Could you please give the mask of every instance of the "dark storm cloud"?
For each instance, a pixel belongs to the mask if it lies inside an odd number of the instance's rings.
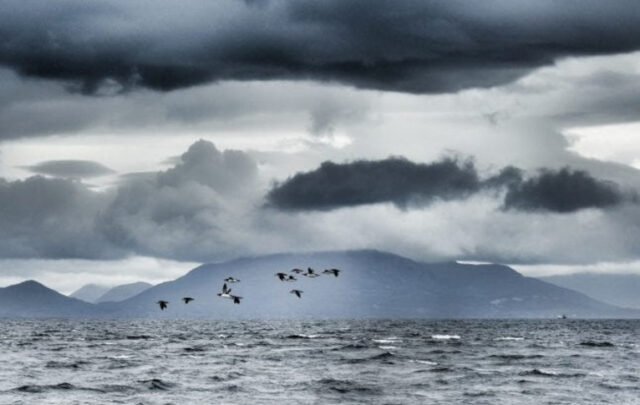
[[[392,203],[400,207],[426,205],[436,200],[462,199],[484,190],[506,190],[503,208],[524,211],[545,211],[559,213],[568,213],[587,208],[607,208],[634,199],[621,191],[615,183],[594,178],[588,172],[566,168],[559,170],[546,169],[535,175],[525,179],[522,170],[514,167],[506,167],[497,174],[482,181],[472,163],[446,159],[432,164],[421,164],[398,158],[376,161],[360,161],[340,164],[325,162],[316,170],[297,174],[272,188],[267,195],[269,205],[284,210],[328,210],[345,207],[379,203]]]
[[[417,164],[401,158],[391,158],[378,161],[368,161],[364,160],[341,164],[326,161],[316,170],[304,173],[299,173],[277,185],[268,193],[267,198],[270,204],[281,209],[296,210],[326,210],[343,207],[386,202],[391,202],[403,208],[412,203],[427,203],[437,199],[448,199],[461,198],[477,191],[481,186],[475,169],[471,163],[463,163],[450,159],[430,164]]]
[[[87,93],[113,92],[139,86],[165,91],[220,80],[309,79],[335,81],[358,87],[419,93],[449,92],[471,87],[487,87],[509,82],[533,69],[565,56],[606,54],[640,49],[640,12],[634,0],[566,0],[490,1],[346,0],[308,0],[238,1],[137,2],[114,0],[107,2],[88,2],[79,0],[43,1],[3,1],[0,6],[3,23],[0,29],[0,63],[26,76],[67,81],[75,90]]]
[[[562,213],[572,212],[586,208],[605,208],[622,203],[627,197],[621,192],[615,183],[594,178],[589,173],[580,170],[574,171],[566,168],[556,171],[544,170],[538,175],[518,183],[513,183],[509,186],[504,202],[505,208],[529,211],[548,211]]]
[[[113,170],[97,162],[81,160],[53,160],[51,161],[45,161],[31,166],[27,166],[26,169],[34,173],[66,178],[86,178],[97,177],[113,173]]]

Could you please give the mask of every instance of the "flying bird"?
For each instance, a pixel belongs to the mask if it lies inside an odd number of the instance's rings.
[[[218,293],[217,295],[223,298],[231,298],[230,291],[231,293],[231,289],[227,287],[227,285],[225,282],[222,287],[222,292]]]
[[[240,282],[240,280],[230,276],[230,277],[225,278],[225,280],[223,281],[230,283],[236,283]]]
[[[288,276],[285,281],[292,282],[294,282],[298,280],[292,275],[288,275]]]
[[[169,301],[160,300],[156,302],[159,306],[161,310],[163,310],[168,307],[167,306],[169,302]]]
[[[325,269],[323,272],[323,273],[328,274],[332,274],[336,277],[338,277],[340,270],[335,268],[331,268],[333,269]]]
[[[320,276],[316,273],[315,273],[314,269],[313,269],[309,267],[307,270],[307,272],[303,274],[305,276],[310,278],[314,278]]]
[[[286,281],[288,277],[289,276],[285,273],[280,272],[275,274],[280,280],[281,281]]]
[[[240,304],[240,301],[243,297],[232,295],[230,295],[230,297],[233,301],[234,304]]]
[[[304,272],[303,270],[298,268],[295,268],[291,270],[293,273],[300,274]]]
[[[183,297],[182,300],[183,300],[185,304],[187,304],[195,299],[191,297]]]
[[[289,292],[293,294],[294,294],[299,298],[301,298],[301,294],[304,292],[302,290],[294,289]]]

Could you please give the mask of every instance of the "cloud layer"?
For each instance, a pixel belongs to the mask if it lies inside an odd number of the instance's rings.
[[[639,206],[618,187],[582,171],[569,169],[549,170],[528,174],[509,166],[494,175],[484,176],[468,161],[449,159],[423,164],[399,158],[338,164],[326,163],[316,170],[295,175],[268,193],[267,183],[254,160],[246,152],[228,150],[220,151],[210,142],[198,141],[182,154],[172,168],[142,176],[126,176],[116,188],[96,192],[77,180],[36,176],[23,180],[0,182],[0,259],[69,259],[114,260],[136,255],[182,261],[212,261],[247,255],[289,251],[362,248],[385,249],[425,260],[471,259],[523,263],[568,262],[573,263],[622,258],[628,260],[640,257],[637,246],[640,239]],[[263,207],[265,195],[272,199],[271,205],[287,208],[280,210]]]
[[[586,208],[605,208],[622,203],[626,198],[615,183],[596,179],[584,171],[571,171],[567,167],[558,171],[544,170],[538,175],[521,182],[511,184],[508,188],[504,203],[505,207],[522,210],[543,210],[564,213],[571,212]]]
[[[241,245],[236,236],[242,233],[246,200],[256,191],[257,167],[254,161],[243,152],[229,150],[221,152],[209,142],[197,141],[182,155],[178,163],[169,170],[125,179],[117,188],[103,192],[93,191],[77,180],[36,176],[12,182],[0,179],[0,258],[62,258],[107,259],[121,258],[132,253],[158,257],[171,257],[180,260],[202,260],[231,255],[231,250]]]
[[[417,164],[401,158],[390,158],[382,161],[367,161],[363,160],[342,164],[324,162],[317,170],[297,174],[272,189],[267,196],[268,201],[274,206],[281,209],[306,210],[324,210],[358,205],[391,202],[402,208],[410,204],[425,204],[436,199],[444,200],[464,197],[480,189],[480,181],[472,163],[463,163],[450,159],[430,164]]]
[[[494,189],[506,189],[503,208],[527,211],[545,211],[565,213],[587,208],[603,208],[616,205],[629,200],[629,196],[622,192],[615,183],[594,178],[587,171],[564,168],[557,170],[545,169],[524,180],[522,171],[514,167],[506,167],[498,174],[482,180],[471,161],[462,162],[452,159],[446,159],[430,164],[415,163],[401,158],[389,158],[384,160],[374,161],[363,160],[340,164],[325,161],[318,169],[297,174],[280,183],[276,183],[267,195],[267,201],[271,206],[284,210],[327,210],[345,207],[379,203],[392,203],[401,208],[411,205],[424,206],[438,200],[464,199],[483,190]]]
[[[86,178],[97,177],[113,173],[113,170],[97,162],[82,160],[55,160],[51,161],[45,161],[25,168],[31,172],[44,175],[48,175],[56,177],[71,178]]]
[[[358,87],[416,93],[450,92],[471,87],[488,87],[510,82],[535,68],[566,56],[606,54],[636,50],[640,47],[640,17],[634,0],[599,1],[595,0],[569,1],[537,0],[520,1],[492,0],[472,5],[468,1],[427,2],[416,0],[332,0],[320,2],[309,0],[236,1],[134,2],[115,0],[100,3],[69,0],[54,2],[31,0],[20,2],[3,2],[0,6],[3,23],[0,29],[0,63],[26,76],[67,81],[73,89],[86,93],[109,94],[138,86],[164,91],[220,80],[308,79],[339,82]]]

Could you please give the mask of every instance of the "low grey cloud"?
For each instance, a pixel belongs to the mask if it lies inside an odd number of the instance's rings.
[[[488,87],[510,82],[533,69],[567,56],[607,54],[630,51],[640,48],[640,17],[634,0],[599,1],[595,0],[572,1],[534,0],[522,1],[492,0],[476,4],[465,1],[429,2],[414,0],[332,0],[320,2],[309,0],[238,1],[228,0],[213,2],[199,0],[182,3],[166,1],[155,2],[153,9],[142,3],[119,0],[98,3],[73,0],[52,2],[31,0],[22,2],[3,2],[0,6],[3,23],[0,29],[0,63],[26,76],[66,81],[71,89],[90,94],[111,94],[139,86],[164,91],[221,80],[309,79],[344,83],[356,87],[419,93],[451,92],[470,87]]]
[[[50,161],[46,161],[30,166],[24,167],[31,172],[44,175],[48,175],[56,177],[71,178],[89,178],[102,176],[114,173],[113,170],[97,162],[82,160],[52,160]]]
[[[616,183],[596,179],[586,172],[581,170],[573,171],[567,168],[556,171],[548,170],[542,170],[539,174],[524,181],[513,183],[508,187],[504,202],[505,208],[529,211],[547,211],[563,213],[572,212],[585,208],[605,208],[620,204],[628,198],[621,191]]]
[[[344,207],[385,202],[391,202],[403,208],[410,204],[425,204],[436,199],[451,199],[462,198],[478,191],[480,187],[480,181],[472,162],[459,162],[452,158],[429,164],[417,164],[402,158],[389,158],[381,161],[368,161],[364,160],[340,164],[327,161],[314,171],[299,173],[281,183],[277,184],[268,192],[267,199],[270,204],[280,209],[303,210],[325,210]]]
[[[399,157],[376,161],[358,161],[340,164],[325,162],[315,170],[296,174],[282,182],[275,184],[266,197],[269,205],[282,210],[329,210],[338,208],[379,203],[392,203],[401,208],[409,206],[424,206],[439,200],[463,199],[484,190],[505,190],[503,208],[525,211],[546,211],[558,213],[568,213],[587,208],[605,208],[633,200],[630,193],[624,193],[614,182],[597,179],[585,171],[566,168],[557,170],[545,169],[525,179],[523,170],[510,166],[501,170],[498,174],[482,179],[471,161],[461,162],[454,159],[445,159],[431,164],[415,163]]]
[[[207,259],[214,257],[227,257],[242,244],[238,239],[247,199],[256,191],[257,167],[254,161],[243,152],[230,150],[220,151],[210,142],[197,141],[182,155],[178,163],[168,170],[144,175],[123,177],[119,187],[105,191],[93,191],[85,184],[77,180],[37,176],[15,181],[0,180],[0,258],[56,258],[117,259],[133,254],[175,258],[180,260]]]
[[[110,197],[90,190],[80,182],[68,179],[46,178],[39,175],[27,179],[10,182],[0,178],[0,257],[36,258],[40,257],[53,258],[76,258],[109,259],[121,257],[125,252],[114,246],[96,229],[95,214],[108,206]]]
[[[112,203],[98,215],[97,223],[100,231],[114,244],[124,249],[130,249],[140,254],[172,258],[180,260],[205,260],[214,257],[228,257],[246,240],[238,241],[244,227],[243,210],[257,188],[257,166],[254,160],[244,152],[231,150],[219,151],[211,142],[200,140],[189,147],[174,167],[151,176],[131,178],[119,187]]]

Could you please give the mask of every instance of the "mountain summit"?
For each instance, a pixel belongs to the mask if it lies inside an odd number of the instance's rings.
[[[95,316],[101,312],[93,305],[77,299],[68,297],[57,292],[33,280],[29,280],[21,283],[0,289],[0,317],[72,317]]]
[[[640,317],[640,312],[629,311],[597,301],[582,294],[535,279],[523,276],[508,266],[498,265],[472,265],[453,262],[439,263],[421,263],[397,255],[371,250],[354,251],[295,254],[282,254],[240,259],[222,263],[199,266],[182,277],[153,287],[130,299],[111,306],[110,310],[119,316],[203,317],[226,318],[299,318],[303,317],[336,318],[554,318],[561,314],[567,314],[573,317]],[[307,269],[308,266],[319,272],[326,268],[338,268],[342,270],[339,277],[324,275],[316,278],[298,277],[296,282],[282,282],[274,274],[296,268]],[[230,301],[217,298],[225,278],[231,276],[241,279],[240,283],[230,285],[232,293],[244,297],[240,305],[230,305]],[[168,309],[160,313],[154,304],[161,299],[170,301]],[[294,287],[305,292],[300,300],[288,292]],[[179,301],[184,296],[194,297],[195,301],[186,306]]]

